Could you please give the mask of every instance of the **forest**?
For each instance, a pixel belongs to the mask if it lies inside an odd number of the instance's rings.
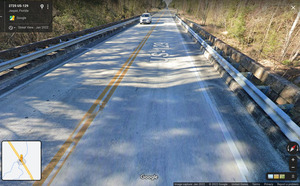
[[[299,69],[300,61],[299,57],[300,45],[300,0],[284,0],[280,1],[276,0],[214,0],[173,0],[169,7],[175,8],[178,13],[187,18],[201,25],[206,30],[220,39],[256,60],[264,66],[275,71],[291,80],[295,79],[299,74]]]
[[[165,4],[163,0],[53,0],[53,32],[45,33],[38,32],[26,33],[0,33],[0,50],[4,50],[6,49],[24,45],[30,43],[77,31],[94,27],[120,20],[125,18],[129,18],[134,16],[139,15],[146,11],[153,11],[161,9],[165,7]]]

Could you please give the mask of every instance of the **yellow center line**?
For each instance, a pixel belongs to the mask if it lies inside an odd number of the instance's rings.
[[[21,160],[20,157],[18,153],[10,141],[8,141],[8,143],[18,158],[21,162],[27,172],[31,179],[32,181],[34,179],[28,168],[24,162],[22,158]]]
[[[107,92],[118,78],[120,74],[127,65],[128,62],[134,54],[138,49],[140,45],[141,45],[145,38],[142,41],[128,59],[123,65],[121,68],[109,83],[108,85],[96,100],[78,124],[59,150],[51,160],[50,162],[44,170],[42,174],[42,180],[38,183],[42,184],[45,180],[50,174],[53,170],[61,158],[72,143],[73,141],[72,137],[78,128],[86,119],[90,117],[92,113],[103,98]]]
[[[139,53],[155,28],[156,26],[155,24],[139,44],[138,46],[123,65],[107,86],[95,101],[88,111],[83,117],[72,133],[56,154],[44,170],[42,174],[42,178],[40,181],[36,181],[33,185],[42,185],[51,173],[67,150],[74,141],[74,145],[64,160],[51,179],[48,185],[50,185],[70,155],[73,151],[84,134],[92,122],[99,112],[103,109],[118,86],[122,80]],[[108,91],[110,90],[106,97],[103,101],[98,112],[93,113],[97,107]],[[84,121],[84,124],[74,138],[72,138],[75,132],[78,128]],[[164,12],[157,21],[156,24],[164,14]]]

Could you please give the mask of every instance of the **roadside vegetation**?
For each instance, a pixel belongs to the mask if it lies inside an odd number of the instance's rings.
[[[290,80],[294,80],[296,84],[300,84],[300,32],[300,4],[299,0],[284,0],[280,1],[276,0],[225,0],[221,1],[217,0],[173,0],[169,6],[174,8],[183,16],[203,26],[203,28],[212,34],[256,60],[264,66],[285,77]]]
[[[142,13],[146,11],[152,11],[158,9],[165,8],[165,3],[161,0],[53,0],[53,32],[49,33],[0,33],[0,50],[11,48],[46,39],[73,32],[98,26],[131,17]]]

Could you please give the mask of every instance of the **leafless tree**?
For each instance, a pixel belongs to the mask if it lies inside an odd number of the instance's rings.
[[[260,51],[260,54],[262,52],[266,39],[268,36],[271,26],[273,22],[274,17],[277,12],[279,6],[277,6],[273,14],[272,15],[272,16],[269,23],[264,37],[259,51]]]
[[[288,34],[287,35],[284,46],[282,51],[281,60],[283,60],[287,52],[287,50],[291,42],[290,41],[292,35],[295,28],[296,28],[296,24],[297,25],[300,18],[300,11],[299,11],[296,17],[290,30]]]

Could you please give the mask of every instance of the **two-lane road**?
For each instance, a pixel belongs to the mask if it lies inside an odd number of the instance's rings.
[[[33,81],[6,96],[0,98],[0,140],[42,140],[42,181],[37,183],[51,183],[55,185],[171,185],[175,182],[186,181],[210,181],[214,182],[255,181],[265,182],[265,172],[288,171],[288,163],[283,160],[270,144],[268,139],[256,124],[210,64],[201,54],[194,42],[187,37],[183,37],[169,11],[164,10],[154,16],[152,25],[136,25],[114,36],[74,58],[67,63],[44,76]],[[31,184],[34,182],[18,182],[24,184]],[[16,182],[2,182],[9,185]]]

